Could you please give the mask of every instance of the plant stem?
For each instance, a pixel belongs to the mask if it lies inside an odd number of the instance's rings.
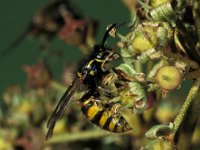
[[[180,130],[176,133],[175,137],[175,141],[177,144],[177,148],[179,149],[186,150],[191,149],[191,139],[198,121],[200,112],[200,89],[198,89],[192,102],[187,112],[183,122],[181,124],[181,128],[178,129]]]
[[[97,138],[104,137],[109,135],[113,135],[108,132],[100,130],[89,130],[91,131],[87,131],[75,133],[71,134],[73,133],[70,133],[59,135],[56,136],[56,134],[49,142],[48,140],[46,144],[52,144],[63,143],[75,141],[81,140],[85,140]]]
[[[184,103],[178,115],[174,121],[173,125],[174,124],[173,130],[174,134],[176,133],[180,126],[184,118],[189,107],[196,96],[200,85],[200,80],[198,79],[194,84],[190,90],[185,102]]]

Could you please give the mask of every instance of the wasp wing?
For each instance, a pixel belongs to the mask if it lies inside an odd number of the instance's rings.
[[[76,78],[67,90],[63,95],[61,98],[61,99],[57,105],[50,118],[47,124],[48,132],[47,131],[46,139],[50,138],[52,135],[53,134],[53,130],[57,121],[57,120],[61,118],[65,110],[73,95],[77,89],[83,81],[85,79],[86,75],[85,75],[81,78]]]

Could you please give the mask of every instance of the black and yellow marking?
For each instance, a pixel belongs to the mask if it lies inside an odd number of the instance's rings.
[[[96,102],[92,101],[89,99],[85,99],[85,102],[82,98],[82,104],[83,104],[81,109],[82,111],[89,120],[96,125],[101,128],[110,132],[119,133],[127,132],[127,131],[131,130],[131,129],[128,124],[126,120],[120,115],[116,116],[113,116],[111,110],[98,105]]]
[[[82,107],[82,112],[87,116],[89,120],[93,119],[100,110],[100,108],[95,104],[93,104],[95,103],[91,101],[87,103],[84,103]]]
[[[114,132],[119,133],[123,133],[124,131],[124,126],[122,125],[125,125],[124,122],[125,121],[123,117],[121,116],[117,123],[115,125],[113,133]]]
[[[98,112],[91,120],[92,122],[98,126],[100,126],[100,124],[99,124],[104,112],[104,110],[102,110]]]
[[[101,128],[103,128],[110,115],[108,111],[104,111],[104,112],[99,121],[99,124]]]
[[[115,132],[114,129],[116,125],[117,121],[115,120],[118,118],[112,118],[112,119],[108,127],[108,131],[113,132]]]
[[[99,59],[95,59],[95,61],[99,62],[103,62],[105,60]]]
[[[113,118],[113,117],[110,116],[109,119],[108,117],[102,128],[106,130],[109,130],[109,125],[111,122]]]

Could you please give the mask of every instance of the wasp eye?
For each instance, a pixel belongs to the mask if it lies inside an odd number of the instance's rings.
[[[97,55],[97,58],[100,59],[102,55]]]
[[[102,55],[102,53],[98,53],[96,57],[99,59],[102,58],[103,53]]]
[[[100,45],[94,45],[94,50],[98,52],[98,51],[102,51],[102,46]]]

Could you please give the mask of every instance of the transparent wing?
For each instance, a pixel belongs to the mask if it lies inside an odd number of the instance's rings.
[[[48,131],[46,135],[46,139],[48,139],[52,137],[53,131],[54,128],[57,121],[57,120],[61,118],[64,112],[72,97],[75,92],[76,92],[77,88],[79,88],[81,83],[82,83],[86,76],[85,74],[82,78],[76,78],[67,90],[63,95],[61,98],[61,99],[57,105],[55,109],[51,115],[50,119],[48,121],[47,125]]]

